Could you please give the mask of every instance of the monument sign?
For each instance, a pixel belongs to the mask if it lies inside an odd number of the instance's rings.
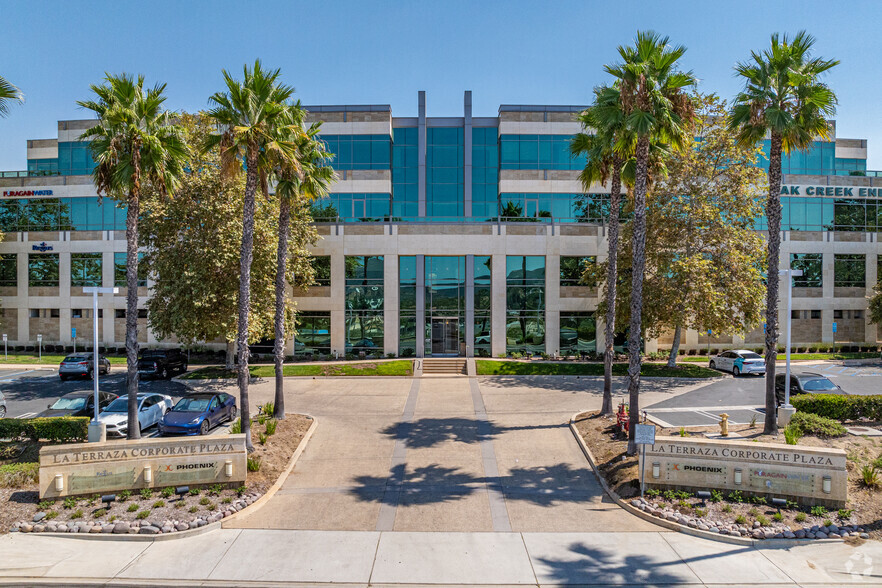
[[[247,471],[244,434],[201,437],[160,438],[46,446],[40,449],[40,471],[39,476],[40,498],[57,498],[73,495],[96,494],[128,489],[162,488],[171,486],[244,483]]]
[[[741,491],[743,494],[785,498],[809,505],[819,504],[838,508],[846,506],[847,492],[846,451],[834,449],[741,441],[657,436],[652,446],[648,446],[640,459],[641,474],[649,487],[672,487],[696,490],[716,489]]]

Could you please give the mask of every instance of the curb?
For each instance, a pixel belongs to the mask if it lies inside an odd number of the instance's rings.
[[[271,498],[281,487],[285,480],[293,469],[311,437],[317,427],[317,420],[311,415],[298,412],[312,420],[312,423],[295,450],[288,464],[276,481],[263,495],[250,505],[230,516],[198,528],[155,535],[95,533],[91,534],[46,532],[38,533],[26,533],[29,535],[67,538],[71,539],[107,541],[119,540],[148,542],[181,539],[217,530],[222,529],[225,522],[251,514]]]
[[[734,537],[696,529],[653,516],[637,508],[625,501],[609,487],[605,479],[598,470],[595,459],[579,433],[575,425],[577,418],[587,411],[581,411],[574,414],[569,421],[570,429],[592,469],[604,490],[616,504],[628,512],[642,519],[670,530],[713,541],[738,545],[758,547],[791,547],[811,544],[836,543],[844,543],[838,539],[774,539],[760,540],[749,538]]]

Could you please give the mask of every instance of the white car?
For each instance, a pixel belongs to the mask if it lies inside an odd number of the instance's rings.
[[[725,371],[730,371],[736,378],[742,374],[756,374],[764,376],[766,371],[765,362],[762,356],[754,352],[747,350],[732,350],[725,351],[715,356],[710,360],[709,365],[710,369],[717,369]]]
[[[158,424],[166,412],[170,410],[174,404],[173,399],[167,395],[152,393],[138,394],[138,418],[141,431]],[[112,402],[99,414],[98,421],[106,425],[107,436],[126,436],[128,431],[128,395],[123,395]]]

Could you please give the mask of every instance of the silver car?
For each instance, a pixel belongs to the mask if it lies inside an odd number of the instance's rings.
[[[729,350],[721,353],[715,356],[710,360],[709,365],[710,369],[717,369],[725,371],[729,371],[736,377],[745,374],[756,374],[764,376],[766,371],[764,358],[757,353],[747,350]]]
[[[85,377],[92,380],[92,373],[94,369],[94,357],[92,352],[85,352],[66,356],[59,365],[59,376],[61,381],[65,381],[70,378],[75,377]],[[110,373],[111,365],[109,361],[106,357],[99,355],[98,360],[98,368],[101,375]]]
[[[7,413],[7,407],[6,400],[2,392],[0,392],[0,419],[5,418]]]

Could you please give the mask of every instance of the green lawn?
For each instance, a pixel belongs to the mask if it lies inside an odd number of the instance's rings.
[[[284,376],[407,376],[412,375],[412,360],[396,360],[394,361],[347,363],[321,364],[292,364],[284,366]],[[182,379],[201,379],[236,378],[236,372],[220,366],[211,366],[186,374]],[[251,375],[257,377],[273,377],[275,373],[274,366],[270,365],[249,366]]]
[[[586,363],[552,362],[548,363],[487,360],[478,359],[476,363],[477,375],[578,375],[599,376],[604,374],[604,367],[602,363]],[[719,372],[701,366],[689,365],[683,365],[676,368],[667,368],[664,364],[654,363],[643,363],[640,375],[649,376],[699,378],[707,378],[720,376]],[[613,375],[626,375],[628,365],[623,363],[613,364]]]
[[[791,360],[818,360],[816,361],[829,360],[863,359],[874,358],[880,358],[880,353],[876,352],[841,352],[839,353],[791,353]],[[679,356],[677,362],[707,363],[711,359],[707,356]],[[778,361],[783,361],[787,358],[785,353],[778,353],[777,358]]]
[[[20,364],[58,365],[68,354],[63,355],[53,354],[43,354],[41,360],[37,355],[29,354],[9,354],[8,357],[0,356],[0,365],[5,364],[15,365]],[[108,358],[111,364],[116,365],[126,365],[126,357],[117,357],[109,356]]]

